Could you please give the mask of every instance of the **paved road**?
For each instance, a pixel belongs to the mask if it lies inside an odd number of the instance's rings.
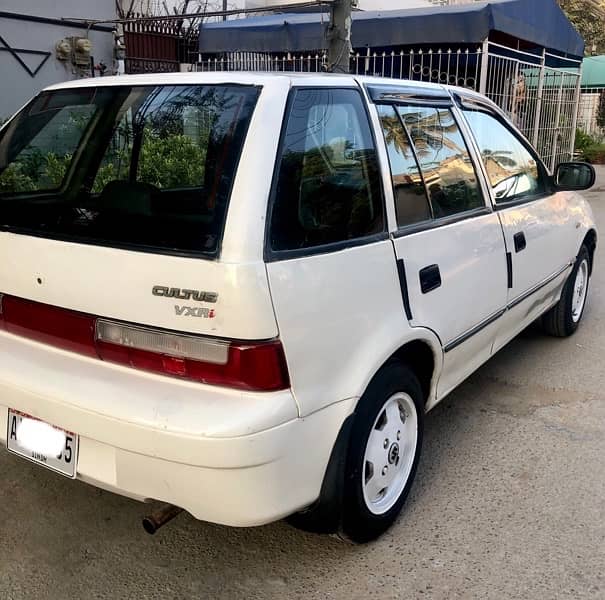
[[[282,523],[256,529],[238,530],[197,522],[184,514],[154,537],[147,536],[139,525],[145,506],[81,484],[70,482],[0,451],[0,507],[0,598],[28,599],[105,598],[306,598],[387,599],[396,598],[605,598],[605,302],[605,243],[601,243],[584,323],[576,335],[566,340],[551,339],[536,332],[523,333],[428,415],[424,450],[415,486],[398,524],[378,542],[364,547],[347,546],[331,538],[303,534]],[[590,198],[601,229],[605,233],[605,167]]]

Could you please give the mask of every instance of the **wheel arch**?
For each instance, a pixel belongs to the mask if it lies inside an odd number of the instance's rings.
[[[593,267],[594,261],[594,256],[596,248],[597,242],[597,233],[595,228],[589,229],[584,238],[582,244],[586,246],[589,252],[590,259],[589,268],[589,274],[592,274]]]
[[[318,500],[304,511],[288,518],[290,523],[304,530],[319,533],[334,533],[340,529],[340,510],[344,485],[344,467],[348,452],[349,440],[356,412],[356,407],[343,422],[332,450],[324,476]],[[365,383],[363,394],[377,374],[390,362],[396,360],[408,365],[419,379],[423,393],[425,406],[430,404],[436,393],[436,385],[443,363],[443,353],[441,344],[437,336],[431,330],[418,328],[416,335],[403,342],[379,361],[374,371]]]
[[[434,390],[436,386],[437,373],[436,368],[438,363],[435,350],[426,340],[417,339],[404,344],[393,353],[389,360],[397,360],[409,366],[419,380],[423,393],[425,405],[427,404],[434,394]]]

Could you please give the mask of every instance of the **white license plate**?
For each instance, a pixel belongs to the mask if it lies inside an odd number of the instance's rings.
[[[79,439],[77,435],[10,408],[8,412],[7,435],[7,447],[9,451],[68,477],[75,478]]]

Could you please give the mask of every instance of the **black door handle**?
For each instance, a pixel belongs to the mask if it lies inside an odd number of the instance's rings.
[[[442,281],[441,279],[439,267],[437,264],[432,264],[420,270],[419,275],[420,284],[422,293],[425,294],[441,286]]]
[[[513,239],[514,239],[515,252],[519,252],[525,249],[527,244],[526,245],[526,240],[525,236],[523,232],[519,232],[514,235]]]

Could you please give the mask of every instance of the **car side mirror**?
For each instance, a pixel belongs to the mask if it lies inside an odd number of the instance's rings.
[[[553,178],[555,186],[558,190],[585,190],[590,188],[595,184],[596,174],[593,166],[587,163],[581,162],[567,162],[558,164],[555,170]]]

